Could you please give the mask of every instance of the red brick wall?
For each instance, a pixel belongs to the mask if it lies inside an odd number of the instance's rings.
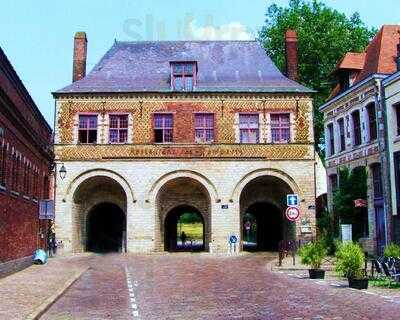
[[[5,133],[0,139],[0,147],[4,142],[8,147],[5,185],[0,186],[0,263],[32,255],[36,248],[44,248],[47,234],[46,221],[38,221],[38,201],[49,195],[49,189],[44,187],[44,177],[50,175],[50,165],[52,161],[52,156],[50,150],[52,132],[34,104],[29,95],[2,51],[0,51],[0,126]],[[24,190],[24,163],[22,159],[19,173],[17,186],[12,188],[12,149],[18,150],[23,159],[27,159],[38,171],[37,187],[31,187],[28,192]],[[31,184],[33,184],[33,175],[30,174]],[[45,237],[40,237],[41,232]]]
[[[174,128],[173,129],[173,143],[195,143],[195,113],[213,113],[213,111],[207,106],[201,104],[189,103],[168,103],[167,108],[158,111],[162,113],[171,112],[173,115]],[[217,132],[216,121],[214,121],[214,140],[217,141]],[[152,141],[154,143],[154,135]],[[157,114],[157,111],[153,112]]]

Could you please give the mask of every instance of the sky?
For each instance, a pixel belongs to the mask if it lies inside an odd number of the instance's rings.
[[[288,0],[158,0],[1,0],[0,23],[0,44],[26,87],[49,124],[53,127],[54,103],[51,93],[71,83],[72,67],[73,37],[76,31],[86,31],[88,39],[88,56],[87,71],[89,72],[111,46],[115,39],[123,41],[209,39],[221,40],[226,39],[254,39],[264,22],[266,10],[272,4],[287,5]],[[383,24],[400,24],[400,12],[398,8],[398,0],[324,0],[325,4],[349,15],[356,11],[360,13],[362,19],[367,25],[378,28]]]

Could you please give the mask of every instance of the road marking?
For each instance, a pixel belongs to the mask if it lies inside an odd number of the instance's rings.
[[[138,305],[136,301],[134,290],[133,286],[138,287],[138,281],[134,280],[132,286],[132,281],[130,272],[129,271],[127,266],[125,266],[125,271],[127,282],[128,293],[130,298],[131,303],[130,306],[131,311],[133,319],[138,319],[139,316]]]

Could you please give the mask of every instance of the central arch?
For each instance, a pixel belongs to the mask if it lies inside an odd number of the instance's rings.
[[[166,251],[174,251],[186,248],[179,248],[178,229],[178,222],[181,216],[186,213],[191,213],[198,216],[202,227],[202,239],[194,239],[187,238],[187,241],[194,240],[196,250],[208,250],[208,245],[211,240],[211,204],[210,195],[205,186],[200,182],[190,177],[178,177],[166,182],[159,190],[156,197],[157,215],[157,223],[158,235],[156,238],[161,250]],[[192,250],[194,246],[188,248]]]
[[[250,251],[277,251],[280,240],[293,240],[295,237],[295,223],[288,221],[285,217],[284,212],[286,208],[286,195],[294,192],[292,188],[283,180],[275,176],[266,175],[257,177],[249,181],[244,187],[240,195],[241,233],[243,241],[243,249]]]
[[[198,209],[192,206],[185,205],[181,205],[170,210],[165,218],[164,247],[166,251],[204,251],[205,237],[205,230],[204,217]]]

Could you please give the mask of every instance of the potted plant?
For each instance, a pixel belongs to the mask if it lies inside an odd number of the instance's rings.
[[[357,289],[368,289],[368,278],[365,276],[363,268],[364,262],[364,254],[361,248],[358,244],[351,242],[347,242],[343,244],[340,244],[336,253],[336,264],[335,269],[340,275],[348,278],[349,287]]]
[[[321,264],[327,253],[325,246],[320,242],[313,242],[307,244],[299,249],[299,254],[301,258],[301,263],[307,265],[311,267],[309,270],[309,275],[310,279],[324,279],[325,275],[325,270],[321,269]]]

